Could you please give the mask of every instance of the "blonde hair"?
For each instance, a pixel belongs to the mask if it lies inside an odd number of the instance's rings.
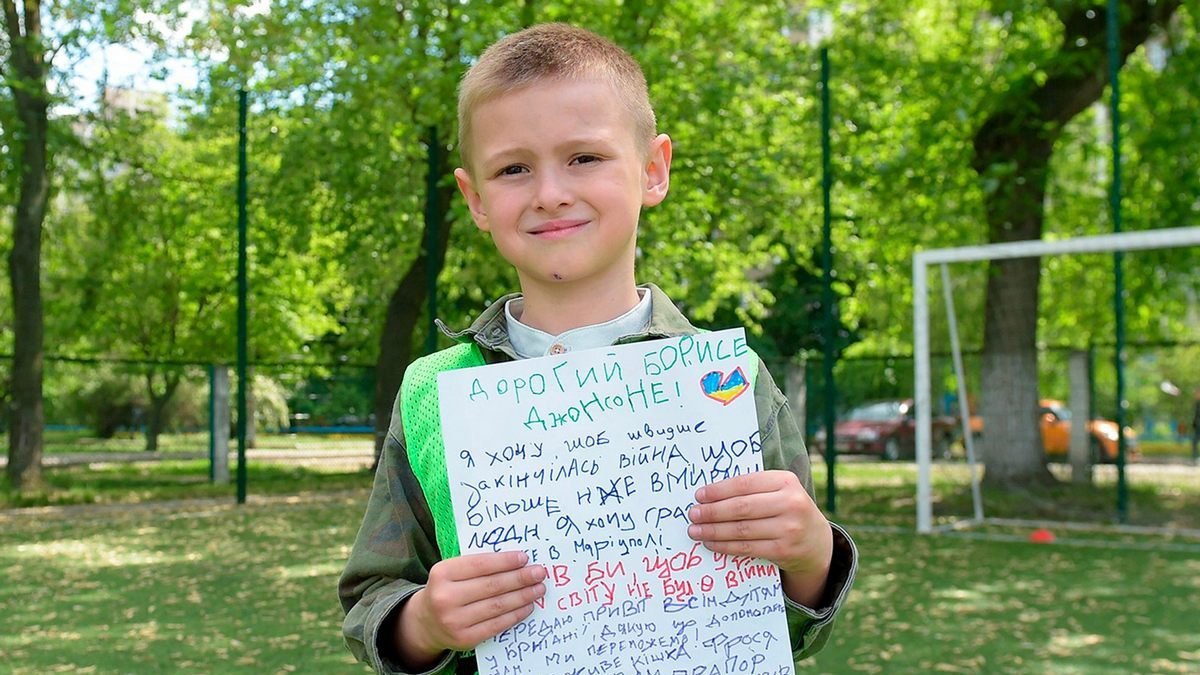
[[[458,102],[459,146],[464,167],[470,171],[470,146],[471,114],[482,103],[540,81],[597,78],[613,86],[634,121],[635,140],[648,144],[656,135],[655,115],[650,104],[645,77],[639,65],[630,54],[609,40],[587,30],[561,23],[546,23],[533,26],[503,38],[486,49],[476,64],[470,68],[460,84]]]

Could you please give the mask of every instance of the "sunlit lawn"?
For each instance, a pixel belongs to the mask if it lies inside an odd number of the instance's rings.
[[[19,673],[74,672],[150,673],[161,672],[249,673],[354,671],[352,661],[338,639],[341,612],[337,604],[334,581],[357,526],[361,504],[345,500],[292,506],[254,507],[212,507],[206,511],[182,511],[168,515],[137,511],[104,519],[69,520],[22,517],[1,523],[0,564],[5,580],[0,590],[0,671]]]
[[[1107,524],[1117,523],[1117,489],[1115,468],[1111,466],[1096,467],[1092,485],[1072,485],[1065,466],[1053,465],[1052,469],[1061,482],[1054,486],[1011,491],[983,490],[984,515],[988,517]],[[835,466],[837,517],[852,523],[883,524],[915,528],[917,467],[911,462],[844,462]],[[1200,530],[1200,467],[1187,465],[1155,466],[1130,466],[1127,475],[1127,524],[1159,528]],[[969,471],[964,461],[935,464],[932,471],[933,511],[937,524],[970,517],[973,513]],[[818,503],[825,509],[828,495],[826,464],[816,460],[812,468]]]
[[[200,434],[164,434],[161,449],[153,461],[128,462],[126,457],[141,458],[144,441],[141,436],[126,432],[109,439],[95,439],[78,432],[57,431],[47,434],[46,456],[55,457],[86,455],[91,458],[115,457],[114,461],[58,466],[48,462],[43,469],[44,488],[18,494],[0,481],[0,508],[55,505],[125,503],[186,499],[231,497],[235,492],[235,486],[211,484],[208,459],[192,459],[207,455],[207,438]],[[370,435],[347,435],[261,434],[255,450],[249,451],[247,465],[249,494],[295,494],[313,491],[329,491],[369,486],[372,477],[363,465],[368,463],[374,446]],[[231,480],[236,480],[236,459],[230,459]],[[256,450],[270,453],[265,460]]]
[[[73,431],[51,430],[45,433],[44,449],[45,455],[63,455],[75,453],[137,453],[145,450],[145,437],[141,432],[122,431],[107,439],[97,438],[88,431]],[[313,450],[340,450],[350,452],[370,451],[373,444],[371,434],[308,434],[262,433],[256,437],[256,447],[264,449]],[[165,453],[188,452],[208,452],[209,438],[207,432],[164,433],[158,439],[160,451]],[[231,437],[230,448],[236,448],[236,439]]]
[[[234,486],[210,484],[208,463],[201,459],[130,463],[118,462],[45,468],[46,489],[19,495],[0,483],[0,508],[16,506],[122,503],[200,498],[228,497],[234,494]],[[361,462],[370,455],[370,446],[339,446],[334,438],[331,445],[318,446],[313,439],[299,437],[300,448],[285,448],[286,437],[270,437],[277,451],[272,459],[248,461],[248,493],[284,495],[368,487],[372,478]],[[837,464],[837,518],[852,523],[915,526],[916,468],[912,462],[893,463],[846,461]],[[1011,492],[984,491],[985,515],[993,517],[1104,523],[1115,522],[1117,498],[1114,467],[1098,467],[1093,485],[1072,486],[1062,466],[1054,466],[1064,480],[1058,486]],[[1128,520],[1130,524],[1200,530],[1200,467],[1133,465],[1128,472]],[[965,462],[938,463],[933,470],[934,513],[939,523],[972,514],[970,478]],[[306,451],[329,450],[356,457],[359,463],[344,463],[328,458],[311,461],[289,458],[292,449],[300,459]],[[827,475],[823,461],[813,462],[813,475],[818,503],[827,506]],[[362,444],[361,438],[342,441]]]
[[[172,461],[137,463],[118,462],[89,465],[47,468],[44,472],[45,489],[33,492],[19,493],[0,484],[0,507],[127,503],[188,499],[232,498],[236,493],[236,476],[231,476],[231,484],[221,485],[210,483],[208,463],[200,460]],[[247,493],[253,495],[293,495],[369,487],[372,477],[369,471],[336,463],[327,465],[253,461],[247,463]]]
[[[77,672],[118,673],[191,672],[222,673],[359,672],[342,645],[335,581],[359,522],[365,491],[353,497],[324,498],[292,504],[208,507],[167,512],[137,509],[106,516],[0,516],[0,664],[0,671],[16,673]],[[920,673],[933,672],[1074,673],[1200,672],[1200,634],[1195,600],[1200,596],[1200,554],[1192,551],[1006,543],[861,530],[854,534],[861,552],[859,579],[832,642],[813,664],[813,672]]]

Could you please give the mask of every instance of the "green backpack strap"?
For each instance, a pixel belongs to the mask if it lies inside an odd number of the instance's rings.
[[[454,346],[416,360],[406,369],[401,388],[401,411],[409,463],[423,491],[434,520],[437,544],[444,559],[459,555],[459,548],[447,472],[438,393],[438,373],[485,364],[482,354],[474,342]]]

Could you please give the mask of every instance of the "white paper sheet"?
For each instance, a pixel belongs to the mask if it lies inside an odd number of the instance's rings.
[[[448,473],[462,552],[522,550],[549,572],[546,596],[530,618],[477,648],[480,675],[517,673],[547,675],[562,673],[647,674],[794,673],[777,568],[767,561],[715,554],[687,537],[688,514],[698,487],[762,468],[750,353],[741,328],[441,373],[439,391]]]

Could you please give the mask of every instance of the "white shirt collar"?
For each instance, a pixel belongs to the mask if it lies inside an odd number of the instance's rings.
[[[639,288],[640,301],[630,310],[622,315],[603,323],[579,327],[555,336],[522,323],[513,315],[519,315],[523,308],[523,298],[515,298],[505,303],[505,314],[507,322],[509,340],[515,352],[522,358],[531,358],[613,345],[618,338],[644,331],[649,324],[652,312],[651,295],[646,289]]]

